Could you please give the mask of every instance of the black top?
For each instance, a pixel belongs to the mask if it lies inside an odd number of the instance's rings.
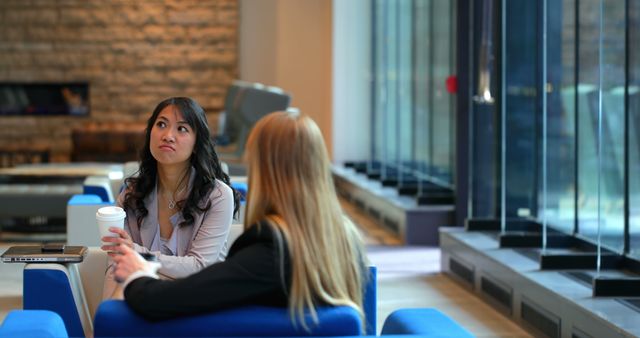
[[[277,236],[272,227],[264,223],[259,226],[253,225],[236,240],[230,249],[226,261],[214,264],[188,277],[172,281],[160,280],[147,277],[136,279],[127,286],[124,292],[126,302],[136,313],[149,320],[160,320],[208,312],[245,305],[260,305],[286,307],[288,303],[287,293],[290,288],[291,272],[289,257],[283,235]],[[278,245],[278,237],[282,238],[282,243]]]

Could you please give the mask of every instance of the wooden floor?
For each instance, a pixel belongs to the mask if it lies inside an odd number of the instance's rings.
[[[371,219],[346,201],[341,201],[344,210],[357,225],[361,228],[367,244],[368,257],[371,263],[378,267],[378,331],[381,330],[385,318],[396,309],[427,307],[436,308],[453,319],[477,337],[533,337],[508,318],[487,304],[465,287],[440,272],[440,249],[436,247],[406,246],[402,245],[400,239]]]

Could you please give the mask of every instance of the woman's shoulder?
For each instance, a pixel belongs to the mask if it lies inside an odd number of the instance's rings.
[[[248,227],[243,233],[247,234],[252,237],[263,238],[270,239],[274,237],[276,230],[269,223],[265,221],[261,221],[253,224]]]
[[[233,198],[233,194],[232,190],[227,184],[222,181],[216,178],[215,183],[213,188],[211,191],[210,195],[210,199],[225,198]]]
[[[261,243],[271,244],[275,241],[277,237],[275,232],[276,230],[266,222],[260,222],[255,224],[250,225],[235,241],[233,246],[244,247],[252,244]]]

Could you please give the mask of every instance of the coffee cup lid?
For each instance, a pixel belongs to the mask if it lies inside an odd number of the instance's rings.
[[[104,220],[116,220],[123,219],[126,215],[123,209],[119,207],[115,206],[109,206],[107,207],[103,207],[99,209],[96,213],[96,217],[101,219]]]

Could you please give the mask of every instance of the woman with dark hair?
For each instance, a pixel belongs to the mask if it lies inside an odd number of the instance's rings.
[[[183,97],[173,97],[160,102],[149,119],[147,124],[144,147],[140,154],[140,167],[136,176],[125,179],[126,187],[118,197],[117,204],[126,210],[125,229],[109,228],[117,237],[102,237],[103,249],[113,256],[122,244],[140,253],[155,255],[161,264],[159,274],[170,279],[185,277],[210,265],[224,260],[227,250],[227,239],[233,215],[238,210],[239,202],[237,195],[230,186],[229,177],[223,172],[212,142],[205,112],[194,99]],[[110,268],[108,273],[103,296],[109,298],[119,296]]]

